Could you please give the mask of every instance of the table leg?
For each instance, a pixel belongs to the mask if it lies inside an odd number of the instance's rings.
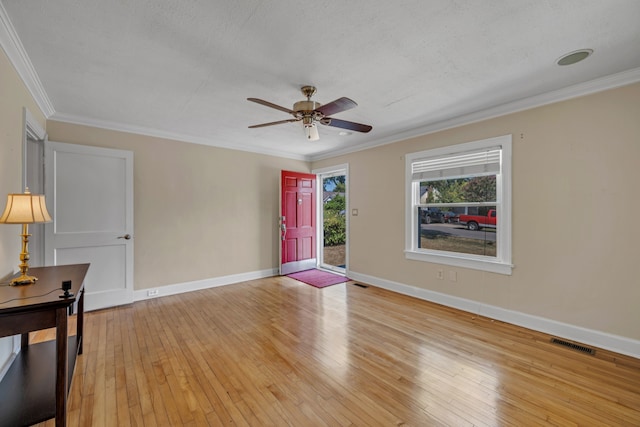
[[[29,344],[29,334],[28,332],[26,333],[21,334],[21,348],[24,350]]]
[[[84,320],[83,322],[84,314],[84,289],[80,293],[78,301],[77,325],[77,331],[76,331],[78,342],[78,354],[83,354],[83,330]]]
[[[56,373],[56,427],[66,427],[67,392],[68,373],[68,328],[67,307],[63,307],[56,310],[56,364],[57,368]]]

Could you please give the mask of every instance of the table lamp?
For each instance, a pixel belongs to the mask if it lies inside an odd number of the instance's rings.
[[[7,204],[4,211],[0,217],[0,223],[11,224],[22,224],[22,250],[20,256],[21,263],[19,265],[21,273],[19,277],[12,279],[10,283],[11,286],[32,284],[38,281],[36,277],[27,275],[29,266],[28,262],[30,258],[28,250],[28,240],[30,235],[28,232],[28,224],[50,222],[52,219],[47,210],[44,195],[31,194],[26,187],[24,194],[8,194],[7,199]]]

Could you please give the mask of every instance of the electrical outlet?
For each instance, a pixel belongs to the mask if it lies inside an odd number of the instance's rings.
[[[152,290],[148,290],[147,295],[147,296],[151,297],[152,296],[157,296],[159,295],[159,291],[158,289],[154,289]]]
[[[436,274],[437,279],[442,280],[444,279],[444,271],[441,269],[440,268],[437,272],[437,276]]]

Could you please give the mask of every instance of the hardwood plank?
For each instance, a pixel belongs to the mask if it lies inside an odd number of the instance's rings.
[[[71,426],[115,425],[122,426],[220,426],[270,426],[451,425],[462,426],[531,425],[640,425],[640,360],[598,349],[594,357],[551,344],[548,335],[372,287],[360,288],[349,283],[318,289],[285,277],[275,277],[141,302],[132,305],[85,314],[85,354],[79,357],[69,399],[68,421]],[[30,340],[47,339],[44,334]]]

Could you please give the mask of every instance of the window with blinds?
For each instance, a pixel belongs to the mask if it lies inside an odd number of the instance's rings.
[[[407,242],[405,252],[408,258],[462,266],[511,274],[511,210],[510,206],[511,170],[511,135],[410,154],[406,156],[407,182]]]
[[[470,153],[453,154],[448,156],[443,156],[434,158],[418,159],[412,162],[412,180],[416,181],[439,180],[480,176],[495,174],[500,173],[500,161],[501,147],[496,147],[486,150]]]

